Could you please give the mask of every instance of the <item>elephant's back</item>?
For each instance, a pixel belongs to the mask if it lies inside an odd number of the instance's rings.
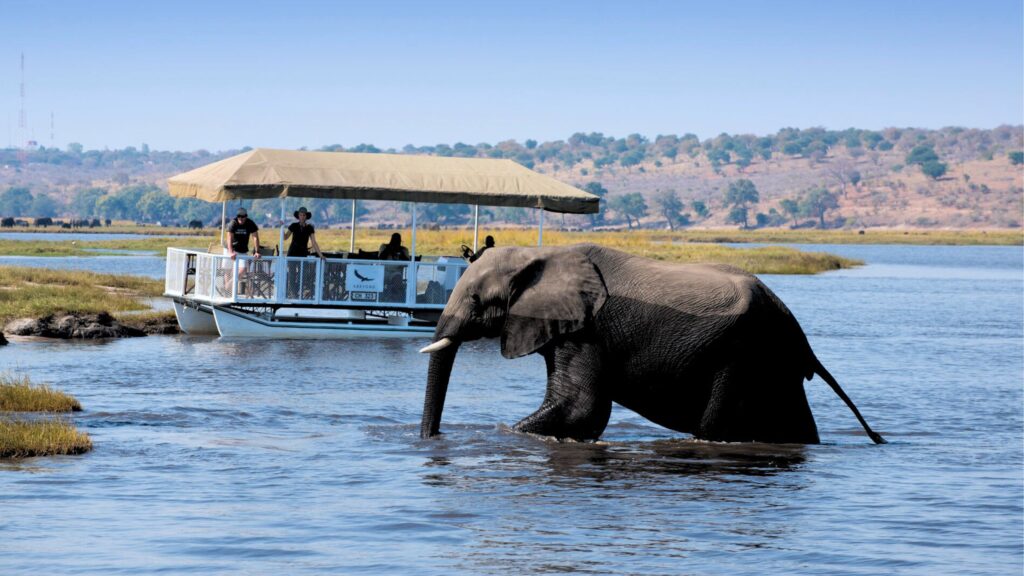
[[[691,368],[709,354],[716,354],[716,348],[763,331],[789,330],[778,323],[790,313],[758,278],[737,268],[718,264],[684,264],[663,262],[617,253],[611,266],[600,267],[608,290],[608,298],[597,317],[599,331],[606,333],[616,342],[629,342],[635,352],[634,360],[645,365],[632,368],[662,372],[675,372]]]
[[[609,283],[605,274],[609,296],[633,299],[655,306],[691,315],[740,315],[747,311],[761,292],[763,285],[756,277],[740,269],[725,265],[709,263],[695,264],[683,264],[657,261],[645,258],[633,258],[624,261],[619,274],[615,274],[615,280]]]

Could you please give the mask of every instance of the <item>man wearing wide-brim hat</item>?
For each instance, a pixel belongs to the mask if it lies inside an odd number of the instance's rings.
[[[309,222],[312,215],[305,207],[301,207],[293,213],[298,222],[291,223],[284,236],[285,240],[292,239],[287,252],[287,257],[304,257],[309,256],[310,252],[309,247],[311,243],[315,253],[321,258],[325,258],[315,238],[315,230],[313,224]]]

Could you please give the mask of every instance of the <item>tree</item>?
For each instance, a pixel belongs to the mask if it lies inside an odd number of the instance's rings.
[[[604,209],[607,203],[605,197],[609,191],[598,181],[592,181],[583,186],[584,190],[599,197],[599,212],[592,214],[590,214],[591,226],[596,226],[602,224],[604,221]]]
[[[937,161],[928,161],[921,164],[922,173],[934,180],[936,180],[944,175],[947,170],[947,164]]]
[[[619,162],[621,166],[628,168],[641,163],[644,157],[643,151],[639,149],[635,149],[626,153],[621,156]]]
[[[705,202],[697,200],[691,201],[691,207],[699,218],[706,218],[710,213],[707,207]]]
[[[732,223],[741,224],[743,228],[747,228],[748,208],[740,206],[735,206],[730,211],[727,217],[727,221]]]
[[[674,189],[667,189],[656,193],[654,200],[659,207],[660,212],[666,219],[669,225],[670,230],[674,231],[677,223],[682,224],[684,220],[689,220],[682,213],[684,206]]]
[[[80,218],[84,218],[98,215],[97,206],[100,199],[106,195],[106,190],[99,188],[88,188],[77,192],[71,202],[70,208],[73,215]]]
[[[161,222],[166,223],[178,219],[178,213],[176,209],[175,200],[166,193],[159,190],[156,190],[145,193],[139,200],[137,204],[137,210],[143,220],[151,222]]]
[[[40,193],[33,198],[30,211],[37,219],[51,218],[57,215],[58,206],[55,200],[48,195]]]
[[[861,177],[860,173],[856,170],[851,162],[844,160],[839,160],[826,170],[840,183],[842,196],[846,198],[846,188],[847,184],[852,184],[856,187],[856,183],[860,181]]]
[[[793,221],[793,225],[796,226],[797,222],[796,218],[801,214],[801,207],[798,201],[793,199],[784,199],[780,202],[780,206],[783,212],[790,215]]]
[[[835,194],[831,193],[827,188],[821,187],[817,187],[810,190],[801,202],[801,212],[818,217],[821,228],[825,228],[825,215],[828,210],[838,208],[838,202]]]
[[[633,227],[633,221],[634,217],[639,225],[639,219],[645,216],[647,212],[647,206],[643,196],[639,193],[629,193],[612,198],[609,202],[609,208],[625,218],[631,231]]]
[[[29,189],[25,187],[10,187],[0,195],[0,214],[11,216],[23,216],[28,215],[32,204],[33,198]]]
[[[1024,151],[1016,151],[1008,153],[1008,157],[1012,165],[1019,165],[1024,164]]]
[[[929,161],[938,161],[939,159],[932,145],[919,145],[914,147],[910,153],[906,157],[906,164],[922,164]]]
[[[915,146],[906,158],[907,165],[916,164],[920,165],[923,174],[933,179],[938,179],[946,173],[947,169],[947,165],[939,161],[939,157],[935,152],[932,145],[921,145]]]
[[[606,196],[608,191],[600,182],[596,181],[592,181],[583,186],[583,189],[588,192],[602,198]]]
[[[755,204],[759,202],[759,194],[753,182],[748,179],[739,179],[729,184],[725,196],[725,204],[740,207],[749,204]]]

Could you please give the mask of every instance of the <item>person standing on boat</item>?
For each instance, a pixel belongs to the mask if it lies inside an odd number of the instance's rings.
[[[243,208],[239,208],[234,219],[228,228],[229,242],[229,256],[234,260],[238,254],[246,255],[249,250],[249,237],[252,236],[255,242],[254,257],[259,258],[260,241],[258,234],[258,226],[252,221],[247,218],[247,211]]]
[[[310,253],[309,246],[311,243],[315,253],[323,260],[324,256],[319,246],[315,237],[315,230],[313,224],[308,221],[311,219],[311,214],[305,207],[301,207],[293,213],[295,217],[298,221],[291,224],[285,234],[284,239],[292,238],[287,254],[288,257],[307,257]]]
[[[314,226],[309,222],[311,214],[305,207],[301,207],[293,213],[297,221],[290,225],[284,236],[285,240],[292,239],[286,255],[290,258],[307,258],[310,253],[309,246],[310,242],[316,254],[323,260],[323,254],[316,240]],[[289,259],[286,292],[288,299],[299,299],[308,300],[314,297],[314,285],[316,281],[316,267],[309,263]]]

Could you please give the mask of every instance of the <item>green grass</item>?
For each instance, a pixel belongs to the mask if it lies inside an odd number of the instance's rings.
[[[0,267],[0,325],[13,319],[27,317],[38,318],[46,315],[67,312],[90,313],[109,312],[114,314],[131,310],[148,310],[149,306],[139,301],[140,296],[160,296],[164,288],[163,280],[124,275],[100,274],[90,272],[18,267]]]
[[[28,376],[5,373],[0,375],[0,458],[19,458],[52,455],[80,454],[92,450],[92,443],[88,434],[78,431],[69,419],[62,417],[36,417],[12,416],[11,412],[43,412],[47,413],[81,411],[81,404],[73,397],[43,384],[33,384]]]
[[[81,411],[81,405],[74,397],[57,390],[51,388],[45,384],[33,384],[27,375],[6,374],[0,374],[0,411],[11,412],[66,412]]]
[[[92,442],[88,434],[78,431],[70,420],[63,418],[34,419],[17,417],[0,417],[0,458],[21,458],[41,456],[82,454],[92,449]]]

